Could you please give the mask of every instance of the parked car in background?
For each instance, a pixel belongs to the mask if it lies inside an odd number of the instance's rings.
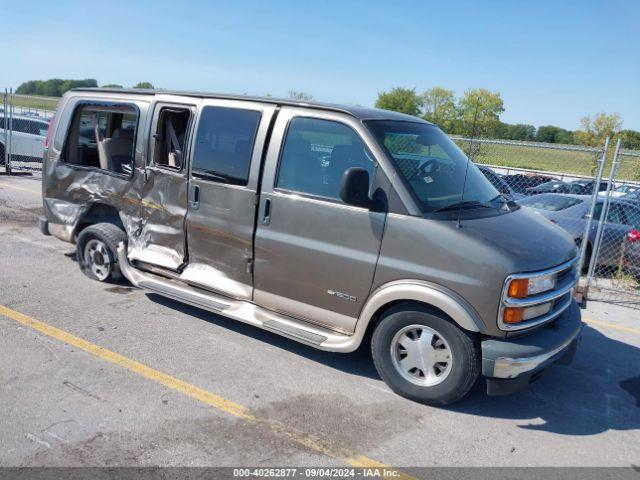
[[[624,253],[623,266],[628,272],[635,276],[637,281],[640,282],[640,231],[636,230],[632,230],[627,236],[627,246]]]
[[[595,181],[591,180],[577,180],[575,181],[569,182],[569,189],[568,193],[580,195],[592,195]],[[601,181],[599,185],[598,192],[606,191],[607,187],[607,181]]]
[[[479,169],[490,182],[500,193],[509,197],[514,200],[517,200],[525,197],[525,195],[517,192],[498,174],[490,168],[482,165],[478,165]]]
[[[622,197],[640,191],[640,186],[636,185],[627,184],[623,184],[615,188],[611,193],[611,197]]]
[[[640,240],[638,232],[640,228],[640,206],[617,198],[610,199],[597,266],[611,268],[620,266],[623,241],[634,243]],[[535,210],[570,233],[573,237],[576,244],[581,245],[584,237],[586,222],[586,217],[589,212],[592,197],[587,195],[556,194],[548,193],[525,198],[517,202],[521,205]],[[598,198],[588,238],[587,250],[584,268],[588,265],[595,239],[604,202],[604,198]],[[640,265],[636,263],[636,268]]]
[[[12,131],[11,140],[12,160],[19,161],[41,161],[44,150],[44,144],[49,124],[49,120],[26,115],[14,115],[12,121]],[[5,118],[0,116],[0,161],[4,163],[4,155],[8,134],[8,128],[5,128]]]
[[[534,187],[527,188],[525,192],[528,195],[536,195],[544,193],[569,193],[570,189],[570,184],[562,181],[557,181],[553,180],[539,185]]]
[[[542,175],[511,174],[513,175],[505,175],[502,177],[507,184],[517,193],[526,194],[526,189],[537,186],[550,181],[556,181],[558,180],[550,176]]]

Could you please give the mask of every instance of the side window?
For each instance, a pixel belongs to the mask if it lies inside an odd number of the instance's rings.
[[[246,185],[248,180],[252,151],[261,116],[260,111],[218,107],[204,107],[198,125],[195,147],[192,159],[192,171],[194,175],[221,182],[239,185]]]
[[[623,220],[620,209],[618,205],[614,203],[610,203],[609,206],[606,219],[606,222],[610,223],[623,224]],[[597,203],[594,212],[594,220],[598,221],[600,217],[603,207],[603,203]]]
[[[278,188],[339,200],[339,191],[344,170],[354,167],[365,168],[369,173],[371,182],[373,181],[376,165],[371,155],[357,133],[346,125],[338,122],[311,118],[298,117],[291,120],[282,149],[276,186]]]
[[[189,109],[169,107],[164,107],[160,109],[158,117],[155,136],[154,134],[155,143],[153,160],[155,165],[173,169],[180,170],[184,162],[184,155],[190,116],[191,114]]]
[[[636,228],[640,228],[640,208],[630,205],[620,205],[624,213],[625,219],[625,225],[627,225]]]
[[[133,170],[138,113],[137,108],[126,104],[92,104],[82,103],[76,107],[69,129],[64,152],[64,161],[69,164],[102,169],[117,173],[130,175]]]

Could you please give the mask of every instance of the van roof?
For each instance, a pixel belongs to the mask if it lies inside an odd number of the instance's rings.
[[[295,106],[340,112],[348,114],[361,120],[384,120],[407,121],[430,124],[431,123],[417,117],[387,110],[357,106],[351,106],[310,101],[312,102],[270,97],[266,97],[217,93],[147,89],[90,88],[75,88],[70,92],[91,92],[127,94],[136,95],[175,95],[199,98],[206,98],[253,101],[280,105]]]

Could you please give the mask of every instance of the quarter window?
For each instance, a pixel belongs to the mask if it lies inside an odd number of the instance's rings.
[[[81,104],[75,109],[64,152],[64,161],[69,164],[88,167],[93,167],[117,173],[130,175],[133,170],[134,154],[138,109],[130,105],[109,103],[108,105],[96,104]]]
[[[192,171],[194,176],[224,183],[239,185],[247,185],[252,153],[255,139],[261,116],[260,111],[218,107],[203,107],[197,131],[195,148],[192,161]]]
[[[277,188],[338,200],[343,173],[348,169],[354,167],[365,168],[369,173],[371,182],[373,181],[376,165],[360,137],[353,129],[342,123],[319,119],[297,117],[290,121],[281,155],[277,184]]]

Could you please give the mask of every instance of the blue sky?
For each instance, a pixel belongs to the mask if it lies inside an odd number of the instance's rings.
[[[624,128],[640,130],[640,1],[453,1],[258,1],[148,1],[68,2],[0,0],[4,28],[0,88],[18,85],[24,80],[52,78],[96,78],[100,84],[117,83],[130,86],[139,81],[151,81],[156,87],[285,96],[289,90],[304,90],[319,100],[370,106],[374,103],[378,92],[396,86],[415,87],[419,92],[436,85],[454,90],[460,96],[467,88],[484,87],[501,93],[506,107],[502,121],[578,128],[580,117],[601,111],[621,113]]]

